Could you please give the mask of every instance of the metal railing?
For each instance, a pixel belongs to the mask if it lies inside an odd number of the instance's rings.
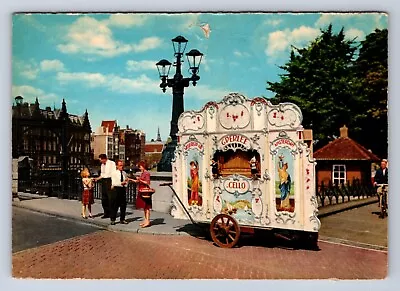
[[[40,174],[32,176],[30,180],[18,180],[18,191],[21,192],[57,197],[63,199],[72,199],[81,201],[83,188],[82,179],[77,173],[68,173],[67,177],[63,177],[61,173],[55,173],[50,175],[46,174]],[[129,183],[127,187],[127,203],[136,205],[136,183]],[[101,199],[102,195],[102,186],[100,181],[94,184],[94,199]],[[63,180],[67,184],[63,187]]]
[[[68,174],[65,187],[63,187],[63,178],[61,173],[57,173],[37,175],[33,176],[30,180],[18,180],[18,191],[50,196],[57,197],[64,199],[70,199],[81,200],[82,196],[82,179],[75,171]],[[322,183],[316,187],[316,195],[319,207],[348,202],[357,199],[361,199],[371,197],[376,195],[376,188],[370,183],[361,183],[359,179],[357,179],[336,185],[330,181],[326,184]],[[127,189],[127,202],[136,205],[136,195],[137,191],[135,183],[129,183]],[[102,196],[101,181],[95,183],[94,190],[94,199],[101,199]],[[152,180],[159,180],[156,175]]]
[[[322,207],[335,204],[343,203],[358,199],[362,199],[374,196],[376,195],[376,190],[372,183],[363,183],[358,179],[354,179],[350,182],[342,183],[340,185],[334,184],[330,181],[326,184],[322,183],[318,186],[316,190],[316,194],[319,206]]]

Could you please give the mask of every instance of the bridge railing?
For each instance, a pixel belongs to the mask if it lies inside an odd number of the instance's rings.
[[[51,196],[66,199],[81,200],[83,188],[82,179],[78,173],[71,172],[65,177],[60,173],[43,173],[34,175],[28,180],[18,180],[18,192],[23,192],[41,195]],[[136,205],[136,183],[129,183],[127,187],[127,203]],[[101,199],[102,195],[101,190],[102,192],[101,181],[94,183],[94,199]],[[66,185],[63,188],[63,183],[65,181]]]
[[[375,196],[377,191],[371,183],[363,183],[358,179],[353,179],[352,181],[348,181],[345,183],[337,184],[333,184],[331,180],[327,183],[322,183],[316,187],[316,194],[318,202],[319,207],[322,207],[335,204],[344,203],[354,200],[359,199],[363,199]]]

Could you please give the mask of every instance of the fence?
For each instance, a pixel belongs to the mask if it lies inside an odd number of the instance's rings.
[[[81,200],[83,190],[82,179],[76,172],[69,173],[65,179],[65,187],[63,190],[63,178],[62,174],[58,172],[52,173],[42,173],[34,175],[28,180],[18,180],[18,192],[24,192],[67,199]],[[127,203],[135,205],[136,203],[136,183],[129,183],[127,187]],[[94,190],[94,199],[101,199],[102,194],[101,191],[101,181],[95,183]]]
[[[18,192],[28,192],[37,194],[57,197],[67,199],[72,199],[81,200],[82,192],[82,179],[75,171],[68,174],[65,189],[63,189],[62,181],[63,181],[61,173],[44,173],[36,175],[33,175],[31,179],[26,181],[22,180],[18,180]],[[371,183],[361,183],[359,179],[354,179],[351,183],[348,181],[339,185],[334,185],[330,180],[328,184],[321,183],[316,190],[316,195],[319,207],[323,207],[329,205],[343,203],[353,200],[367,198],[376,195],[376,190]],[[136,183],[129,183],[127,189],[127,202],[136,205]],[[94,199],[101,199],[101,182],[95,183],[94,192]],[[157,175],[151,179],[154,180],[158,180]]]
[[[323,182],[316,188],[316,194],[319,206],[322,207],[329,205],[343,203],[353,200],[357,199],[361,199],[371,197],[376,195],[376,190],[371,183],[363,183],[358,179],[353,179],[351,183],[348,181],[339,185],[334,185],[331,180],[326,186]]]

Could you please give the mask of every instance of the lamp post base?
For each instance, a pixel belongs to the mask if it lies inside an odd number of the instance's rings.
[[[162,153],[162,157],[160,161],[157,166],[157,171],[160,172],[172,172],[172,164],[171,164],[174,157],[174,152],[177,145],[177,141],[176,140],[172,140],[171,142],[167,144]]]

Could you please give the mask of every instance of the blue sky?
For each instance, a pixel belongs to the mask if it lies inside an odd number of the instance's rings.
[[[343,26],[347,37],[360,41],[377,28],[387,28],[387,15],[374,13],[368,14],[323,14],[319,13],[301,14],[247,14],[37,14],[13,16],[12,67],[12,99],[19,94],[31,103],[37,95],[42,107],[55,105],[59,109],[62,98],[66,99],[68,112],[82,115],[87,107],[93,131],[99,126],[102,120],[117,120],[120,126],[128,125],[145,131],[147,140],[155,138],[159,126],[163,141],[168,137],[171,116],[172,94],[170,88],[164,94],[159,87],[159,78],[155,63],[161,59],[167,59],[173,62],[173,49],[171,39],[178,35],[182,35],[189,40],[186,52],[195,47],[205,54],[199,72],[201,79],[196,87],[191,86],[185,90],[185,110],[199,110],[209,99],[218,101],[228,92],[240,92],[250,98],[258,96],[273,97],[273,93],[266,90],[266,81],[278,81],[281,71],[277,66],[282,65],[287,61],[291,45],[302,47],[319,35],[321,29],[332,23],[336,32]],[[201,28],[205,23],[209,24],[211,31],[208,39]],[[185,76],[189,77],[186,61],[182,70]]]

